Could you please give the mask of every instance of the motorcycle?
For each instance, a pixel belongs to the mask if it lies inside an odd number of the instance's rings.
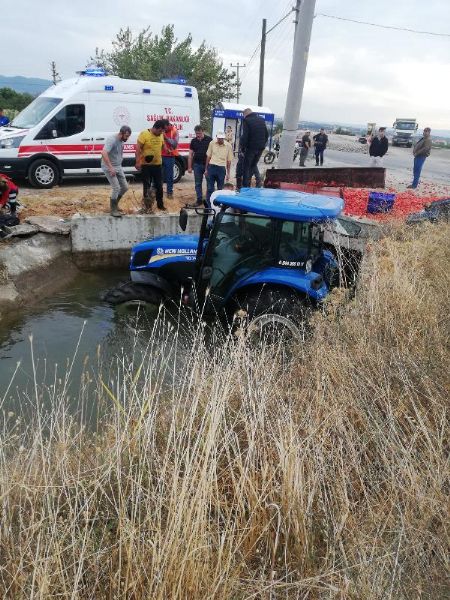
[[[280,147],[280,143],[274,143],[273,150],[269,150],[265,155],[263,161],[266,164],[272,164],[279,155]],[[299,156],[301,148],[301,142],[296,141],[293,157],[294,162]]]

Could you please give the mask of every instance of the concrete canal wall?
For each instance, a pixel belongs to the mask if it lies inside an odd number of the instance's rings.
[[[73,218],[71,222],[71,235],[73,260],[81,268],[96,268],[104,266],[126,266],[129,260],[131,247],[141,241],[164,235],[181,233],[178,223],[178,214],[133,215],[116,218],[108,216],[78,216]],[[186,232],[191,233],[198,232],[200,227],[200,217],[194,214],[190,216]]]

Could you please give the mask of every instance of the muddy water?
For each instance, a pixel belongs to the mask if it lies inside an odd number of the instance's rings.
[[[155,337],[155,309],[149,308],[145,311],[111,307],[100,299],[102,292],[128,277],[126,272],[110,272],[106,273],[81,273],[68,288],[18,313],[12,321],[0,322],[0,409],[4,413],[27,413],[27,407],[36,407],[36,398],[44,404],[57,400],[59,394],[71,398],[74,412],[79,409],[79,397],[81,388],[86,389],[86,382],[90,382],[94,389],[100,373],[105,381],[110,381],[117,364],[117,355],[127,360],[148,345],[148,340]],[[162,336],[167,338],[167,332],[160,332]]]

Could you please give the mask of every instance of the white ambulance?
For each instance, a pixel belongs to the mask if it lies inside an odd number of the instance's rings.
[[[194,128],[200,121],[198,95],[196,89],[183,83],[164,83],[122,79],[115,76],[108,76],[100,69],[87,69],[74,78],[63,81],[51,87],[39,96],[8,125],[0,129],[0,172],[15,177],[26,177],[34,187],[49,188],[59,183],[64,176],[102,174],[100,167],[101,152],[106,138],[119,130],[122,125],[130,125],[133,134],[124,148],[124,159],[123,164],[125,172],[134,172],[136,138],[143,129],[150,128],[155,121],[165,117],[179,129],[179,157],[175,160],[174,175],[175,181],[179,181],[186,169],[190,142],[194,135]]]

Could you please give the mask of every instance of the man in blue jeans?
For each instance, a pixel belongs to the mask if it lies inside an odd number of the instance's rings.
[[[201,125],[197,125],[194,129],[196,137],[191,140],[188,161],[188,172],[191,173],[194,171],[196,198],[195,206],[199,206],[203,205],[203,189],[202,191],[203,178],[205,171],[206,159],[206,155],[209,145],[212,140],[210,136],[206,135]]]
[[[210,208],[210,199],[216,184],[218,190],[223,189],[224,182],[230,180],[230,171],[233,154],[232,147],[230,143],[226,141],[224,132],[218,132],[216,135],[216,140],[210,142],[206,155],[206,162],[205,175],[207,179],[207,193],[205,205]]]
[[[178,155],[178,148],[179,136],[177,128],[167,120],[163,120],[165,124],[164,137],[164,143],[162,151],[162,165],[166,183],[167,193],[166,191],[167,198],[172,199],[173,197],[174,171],[175,159]]]
[[[424,163],[426,159],[430,154],[432,141],[431,140],[431,129],[428,127],[423,130],[423,136],[415,145],[413,151],[414,158],[413,175],[413,180],[412,184],[407,187],[411,189],[416,189],[419,183],[421,173]]]

